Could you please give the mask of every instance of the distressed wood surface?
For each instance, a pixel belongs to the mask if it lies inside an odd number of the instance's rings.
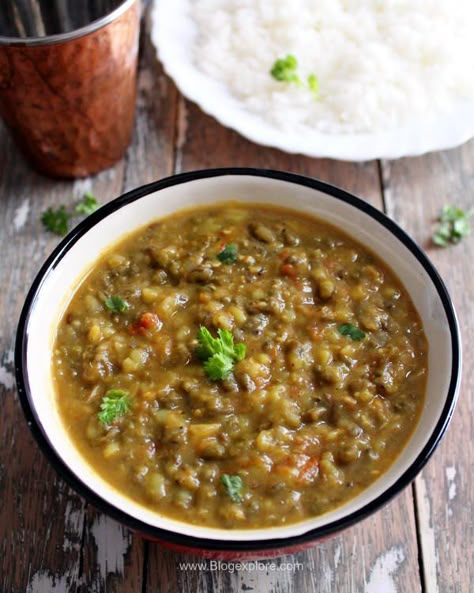
[[[463,344],[463,377],[457,408],[448,432],[433,459],[415,482],[416,499],[425,588],[430,593],[461,593],[474,590],[474,475],[474,350],[472,346],[474,342],[474,234],[466,238],[455,248],[437,249],[430,241],[433,223],[444,203],[456,204],[468,210],[474,208],[474,140],[459,149],[430,155],[420,158],[403,160],[383,164],[383,177],[385,188],[385,200],[389,214],[401,224],[427,252],[446,283],[458,314]]]
[[[472,406],[473,356],[469,347],[465,348],[464,380],[459,408],[444,443],[416,483],[379,512],[336,537],[302,553],[277,559],[265,568],[235,570],[234,564],[217,567],[208,562],[193,566],[188,562],[203,562],[196,558],[173,553],[143,540],[85,503],[58,478],[37,448],[23,419],[13,382],[13,342],[19,312],[32,279],[58,240],[43,231],[38,218],[46,207],[77,201],[87,189],[92,191],[104,202],[134,187],[177,171],[220,166],[255,166],[282,169],[314,176],[353,192],[393,216],[428,249],[453,293],[467,346],[474,338],[473,307],[474,284],[472,272],[474,237],[449,250],[436,250],[429,247],[430,223],[443,203],[472,204],[474,192],[474,142],[454,151],[388,163],[355,164],[305,158],[254,145],[221,126],[179,95],[171,82],[163,75],[145,30],[140,65],[137,121],[133,142],[125,158],[112,169],[89,179],[61,183],[38,176],[25,164],[5,131],[0,127],[0,283],[0,445],[0,593],[238,593],[246,591],[284,593],[439,593],[468,591],[474,588],[471,558],[474,549],[472,457],[474,432]]]

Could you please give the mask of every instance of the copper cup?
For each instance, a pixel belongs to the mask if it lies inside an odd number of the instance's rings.
[[[54,177],[83,177],[110,167],[121,158],[131,140],[136,102],[136,84],[140,7],[140,0],[6,0],[6,6],[0,12],[0,114],[21,149],[38,171]]]

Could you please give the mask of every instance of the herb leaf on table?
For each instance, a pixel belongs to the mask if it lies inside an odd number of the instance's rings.
[[[432,237],[433,242],[440,247],[446,247],[452,244],[457,244],[465,237],[470,234],[470,223],[469,218],[474,212],[471,210],[467,212],[459,207],[452,205],[445,205],[442,209],[438,218],[438,224]]]
[[[83,196],[82,200],[76,205],[75,212],[79,214],[89,215],[99,208],[99,204],[97,200],[94,195],[90,192],[86,192]]]
[[[94,195],[90,192],[86,192],[73,211],[68,211],[63,204],[56,209],[50,207],[41,214],[41,221],[46,230],[61,236],[68,234],[70,221],[76,213],[87,216],[93,213],[100,205]]]
[[[69,229],[69,222],[71,215],[66,210],[64,206],[60,206],[58,209],[49,208],[42,213],[41,217],[41,221],[46,230],[59,235],[62,236],[66,235]]]

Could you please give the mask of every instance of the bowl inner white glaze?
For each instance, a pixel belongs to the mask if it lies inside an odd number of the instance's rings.
[[[31,393],[31,400],[43,430],[57,454],[75,475],[94,492],[118,509],[149,525],[200,538],[234,541],[256,540],[293,537],[340,519],[360,509],[377,498],[408,470],[427,443],[441,416],[446,402],[452,367],[451,334],[445,310],[431,278],[418,260],[400,240],[374,218],[350,204],[312,188],[281,180],[250,175],[224,175],[188,181],[154,192],[120,208],[96,224],[77,241],[45,278],[32,305],[27,331],[26,365]],[[240,530],[228,530],[190,525],[150,511],[117,491],[96,473],[76,450],[58,413],[51,373],[51,353],[56,327],[77,285],[103,250],[111,246],[127,234],[148,223],[180,209],[229,200],[274,204],[306,212],[334,224],[370,248],[394,270],[409,292],[422,320],[429,345],[429,371],[425,404],[420,421],[412,437],[395,462],[385,474],[358,496],[329,513],[295,524],[273,528]]]

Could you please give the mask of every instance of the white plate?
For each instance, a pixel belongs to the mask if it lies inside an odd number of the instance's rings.
[[[223,125],[235,130],[245,137],[259,144],[277,148],[292,153],[298,153],[313,157],[325,157],[353,161],[361,161],[380,158],[391,159],[455,147],[474,137],[474,102],[465,100],[457,103],[449,113],[414,121],[413,125],[374,134],[325,134],[316,130],[306,135],[288,133],[277,128],[244,108],[241,102],[230,94],[225,86],[199,71],[193,63],[192,48],[196,30],[188,12],[189,0],[155,0],[151,15],[151,36],[167,74],[173,79],[182,94],[199,105],[202,110],[212,116]]]

